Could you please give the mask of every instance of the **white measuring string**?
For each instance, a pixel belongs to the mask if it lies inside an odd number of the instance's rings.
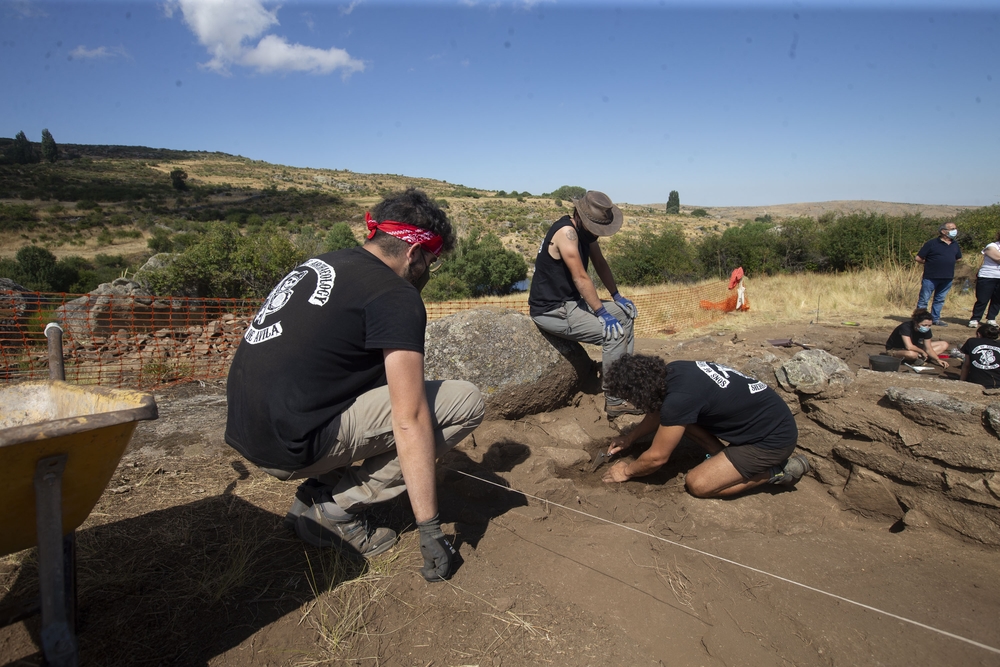
[[[775,579],[860,607],[977,647],[996,654],[1000,654],[1000,649],[878,608],[775,574],[705,551],[598,516],[533,495],[459,470],[451,469],[451,471],[493,486],[572,512],[651,538]]]

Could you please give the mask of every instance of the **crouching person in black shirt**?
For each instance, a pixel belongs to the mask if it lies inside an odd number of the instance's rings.
[[[319,255],[300,264],[272,290],[241,341],[229,373],[226,441],[249,460],[280,479],[304,479],[284,520],[307,543],[368,557],[392,548],[397,535],[389,528],[368,526],[366,508],[407,492],[419,528],[424,577],[431,581],[449,578],[456,553],[440,529],[435,482],[435,460],[480,425],[485,411],[482,397],[475,385],[460,381],[424,381],[424,344],[426,313],[419,291],[427,281],[431,266],[455,243],[448,217],[421,191],[411,189],[381,201],[367,218],[369,235],[364,246]]]
[[[793,455],[797,439],[797,428],[790,410],[776,393],[764,383],[720,364],[701,361],[676,361],[669,364],[657,357],[642,355],[625,355],[607,370],[607,389],[647,411],[645,418],[630,432],[613,440],[607,453],[611,456],[630,447],[638,438],[655,432],[652,445],[635,460],[615,462],[602,477],[605,482],[623,482],[653,473],[666,464],[681,438],[686,435],[706,450],[710,457],[688,472],[685,481],[688,492],[697,497],[731,496],[763,484],[794,485],[810,468],[805,455]]]

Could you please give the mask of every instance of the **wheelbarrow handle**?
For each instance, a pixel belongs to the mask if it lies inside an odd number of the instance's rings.
[[[53,322],[46,325],[44,332],[47,340],[49,375],[49,379],[54,380],[65,380],[65,373],[62,348],[62,342],[63,328],[57,323]]]

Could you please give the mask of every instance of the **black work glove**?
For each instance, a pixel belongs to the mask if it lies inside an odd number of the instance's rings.
[[[424,561],[424,567],[420,570],[423,577],[430,582],[445,580],[451,576],[452,564],[459,556],[441,530],[439,516],[437,515],[425,522],[417,523],[420,536],[420,546]]]

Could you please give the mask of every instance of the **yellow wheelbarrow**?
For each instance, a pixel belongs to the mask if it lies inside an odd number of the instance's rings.
[[[41,646],[48,665],[77,665],[75,628],[75,531],[89,515],[113,475],[139,420],[156,419],[157,409],[153,396],[140,392],[73,385],[63,382],[61,329],[53,323],[45,328],[49,351],[50,381],[20,383],[0,388],[0,556],[38,545],[40,601],[12,608],[0,608],[0,626],[15,622],[40,610],[42,617]]]

